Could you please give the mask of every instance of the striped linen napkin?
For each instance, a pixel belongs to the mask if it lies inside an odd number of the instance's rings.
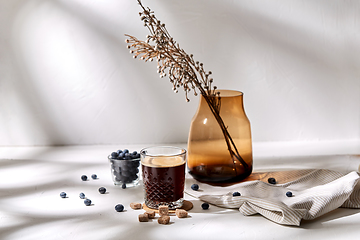
[[[340,207],[351,208],[360,208],[360,188],[359,173],[354,171],[347,174],[343,174],[335,171],[323,169],[308,169],[304,170],[299,170],[283,171],[260,173],[253,173],[246,181],[229,186],[215,186],[198,182],[189,175],[186,177],[185,191],[186,193],[203,201],[220,207],[229,208],[237,208],[245,216],[260,214],[266,218],[280,224],[299,226],[302,219],[307,220],[312,220],[335,209]],[[192,190],[191,185],[197,183],[201,188],[197,191]],[[271,184],[267,182],[270,177],[275,178],[277,184]],[[285,193],[289,191],[292,191],[293,197],[287,197]],[[233,192],[238,192],[242,195],[233,197]]]

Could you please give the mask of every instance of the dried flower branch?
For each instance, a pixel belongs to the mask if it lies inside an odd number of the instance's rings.
[[[127,34],[128,39],[126,39],[127,46],[134,58],[138,58],[145,61],[157,61],[157,70],[161,78],[168,76],[169,79],[173,86],[173,90],[176,94],[179,88],[183,88],[185,92],[186,101],[190,101],[188,94],[193,90],[194,96],[198,95],[197,90],[203,96],[217,121],[223,133],[230,154],[233,160],[234,157],[241,162],[246,169],[249,168],[248,164],[243,160],[236,147],[220,115],[221,100],[220,93],[216,91],[217,87],[213,85],[213,78],[210,77],[213,72],[204,70],[203,63],[194,60],[193,54],[188,55],[171,36],[167,30],[164,23],[157,19],[153,12],[150,8],[146,8],[142,5],[141,0],[137,0],[143,11],[139,13],[141,19],[150,32],[145,41],[139,40],[135,37]]]
[[[130,35],[125,35],[129,38],[125,41],[129,44],[130,53],[134,54],[134,58],[140,57],[141,60],[148,61],[156,60],[158,64],[157,66],[161,79],[167,75],[168,75],[171,83],[172,83],[174,92],[178,92],[178,89],[182,87],[185,92],[186,100],[189,102],[188,93],[193,90],[195,97],[197,94],[196,89],[198,89],[202,95],[215,95],[217,87],[212,85],[213,79],[209,76],[213,73],[210,71],[206,72],[203,67],[203,63],[194,60],[192,54],[188,55],[170,35],[165,27],[165,24],[156,18],[153,11],[148,8],[143,7],[140,0],[138,0],[139,5],[143,8],[143,12],[138,13],[144,23],[144,26],[148,28],[151,34],[146,36],[146,41],[142,41]],[[154,42],[154,45],[149,44]]]

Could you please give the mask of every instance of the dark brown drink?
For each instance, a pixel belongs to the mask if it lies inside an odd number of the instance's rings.
[[[185,168],[185,162],[182,165],[170,167],[151,167],[143,165],[142,167],[143,171],[143,179],[145,194],[145,204],[148,206],[158,206],[163,204],[169,206],[169,208],[176,208],[171,203],[175,202],[183,198],[185,175],[184,176]]]
[[[185,173],[186,152],[182,154],[171,156],[142,156],[141,162],[142,164],[142,172],[145,196],[145,203],[148,207],[157,209],[161,205],[167,205],[171,209],[179,208],[182,206],[184,193]]]

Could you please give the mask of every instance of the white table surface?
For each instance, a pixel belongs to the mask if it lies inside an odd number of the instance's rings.
[[[224,209],[212,205],[208,211],[201,210],[201,202],[185,194],[185,199],[191,201],[195,207],[189,211],[189,217],[185,219],[171,218],[171,225],[160,225],[156,221],[140,223],[137,217],[144,210],[133,210],[128,206],[132,202],[143,202],[143,194],[142,185],[126,189],[113,185],[106,156],[117,149],[139,150],[149,145],[142,145],[80,146],[50,147],[0,147],[0,239],[194,239],[331,239],[359,239],[360,231],[360,209],[338,209],[312,221],[303,221],[300,227],[283,226],[270,221],[259,215],[244,216],[235,209]],[[253,143],[254,171],[269,171],[281,169],[323,168],[347,172],[357,170],[360,163],[360,141],[342,141],[344,142],[290,143]],[[79,195],[83,191],[93,202],[93,206],[85,206]],[[114,206],[121,202],[127,210],[119,213],[114,210]],[[99,194],[97,189],[103,185],[107,190],[106,194]],[[63,191],[68,194],[68,198],[63,199],[58,195]],[[90,180],[83,182],[80,178],[84,173]],[[99,179],[91,180],[92,174],[97,174]],[[170,144],[183,147],[187,144]]]

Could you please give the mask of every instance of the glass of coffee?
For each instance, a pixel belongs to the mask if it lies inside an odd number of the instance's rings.
[[[146,206],[157,210],[160,205],[167,205],[170,209],[174,209],[182,207],[183,201],[185,177],[186,150],[181,148],[168,146],[162,146],[158,147],[151,147],[143,149],[140,151],[144,189],[145,195],[144,197]]]

